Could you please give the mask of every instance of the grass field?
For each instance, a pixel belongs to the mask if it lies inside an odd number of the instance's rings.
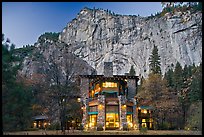
[[[135,131],[117,131],[113,130],[103,131],[85,131],[73,130],[71,131],[66,131],[65,135],[202,135],[202,131],[194,131],[176,130],[149,130],[145,133],[141,133],[141,132],[137,130]],[[10,132],[4,132],[3,135],[63,135],[63,134],[60,130],[56,131],[52,130],[44,131],[46,130],[40,130],[36,131],[28,131]]]

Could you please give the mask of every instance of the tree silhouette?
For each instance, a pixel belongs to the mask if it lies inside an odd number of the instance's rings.
[[[161,74],[161,70],[160,66],[161,66],[160,60],[160,56],[158,54],[158,50],[156,46],[154,45],[152,52],[152,54],[151,54],[149,59],[150,61],[149,68],[150,66],[150,71],[154,74]]]

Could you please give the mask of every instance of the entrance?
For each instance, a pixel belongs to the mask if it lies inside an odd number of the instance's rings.
[[[119,122],[118,113],[106,113],[106,129],[112,129],[119,128]]]

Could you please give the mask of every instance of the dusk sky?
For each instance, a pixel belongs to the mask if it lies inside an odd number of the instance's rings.
[[[162,10],[161,2],[2,2],[2,31],[5,35],[5,38],[9,38],[16,46],[17,47],[21,47],[28,44],[33,45],[37,40],[40,35],[46,32],[61,32],[66,25],[73,19],[75,18],[82,8],[86,7],[91,8],[95,7],[96,8],[101,8],[105,10],[108,9],[117,14],[128,15],[133,15],[148,16]]]

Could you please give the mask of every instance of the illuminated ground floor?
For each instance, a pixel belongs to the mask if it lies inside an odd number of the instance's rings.
[[[102,95],[96,99],[88,102],[86,107],[82,107],[83,111],[83,116],[82,123],[86,129],[95,129],[102,128],[103,130],[116,129],[125,130],[129,129],[129,130],[133,129],[138,129],[142,127],[146,127],[149,129],[153,129],[153,120],[151,116],[152,111],[144,108],[137,108],[135,103],[133,99],[131,100],[125,100],[121,95],[117,98],[106,98]]]
[[[119,115],[116,111],[116,113],[112,112],[108,112],[107,114],[106,112],[105,121],[105,129],[119,129],[120,127],[123,128],[120,125]],[[89,125],[86,125],[91,128],[97,127],[97,121],[98,115],[96,114],[90,114],[89,117]],[[126,118],[127,120],[127,125],[129,129],[132,128],[133,128],[133,114],[127,114]]]

